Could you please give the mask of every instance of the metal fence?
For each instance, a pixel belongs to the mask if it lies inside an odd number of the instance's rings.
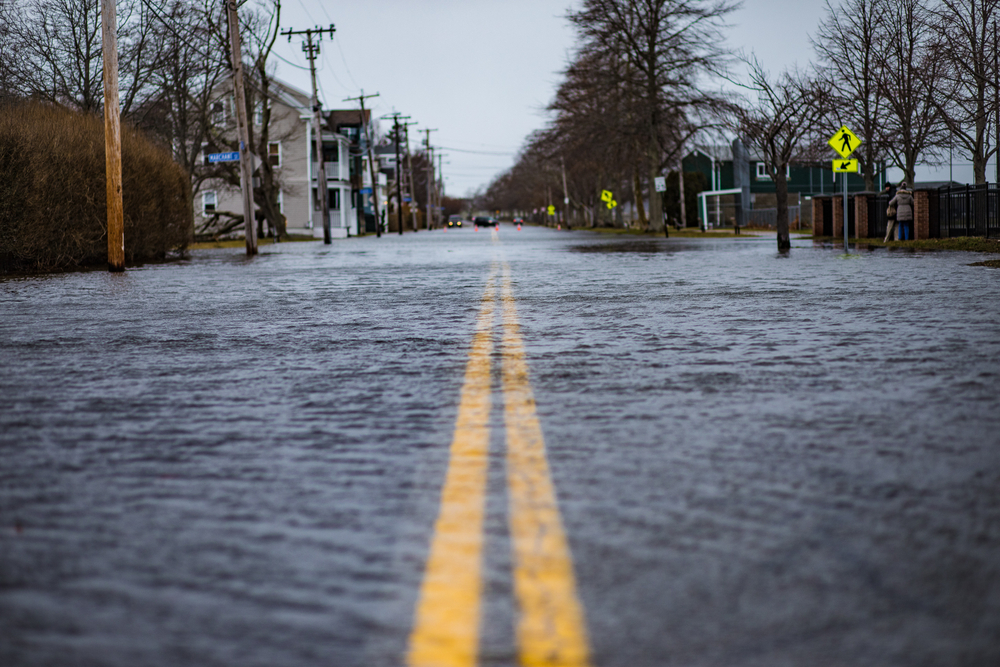
[[[755,209],[748,211],[748,225],[756,227],[768,227],[775,228],[777,225],[777,208],[764,208],[762,209]],[[788,206],[788,218],[790,227],[794,227],[796,218],[800,218],[800,206]]]
[[[992,238],[1000,237],[1000,188],[996,183],[975,185],[957,186],[940,188],[937,192],[937,234],[942,238],[973,236]]]

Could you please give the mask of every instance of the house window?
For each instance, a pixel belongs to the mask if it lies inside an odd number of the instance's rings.
[[[211,117],[212,123],[215,125],[220,126],[224,124],[226,120],[226,107],[225,100],[221,99],[216,101],[212,104]]]
[[[280,142],[270,142],[268,145],[268,160],[271,165],[277,167],[281,167],[281,151]]]
[[[339,162],[339,144],[335,143],[328,143],[324,142],[323,147],[323,155],[325,163],[335,163]],[[312,158],[315,162],[316,156],[315,142],[310,143]]]
[[[336,211],[340,209],[340,190],[336,188],[330,188],[328,191],[328,206],[330,211]],[[321,211],[321,202],[318,196],[316,189],[313,189],[313,193],[314,211]]]
[[[216,211],[217,203],[217,195],[215,191],[207,191],[202,193],[203,205],[203,215],[211,215]]]
[[[277,201],[279,212],[284,213],[283,202],[284,199],[282,190],[279,190],[277,196]]]
[[[770,176],[767,172],[766,168],[766,164],[763,162],[756,162],[756,178],[760,180],[770,180]],[[790,165],[786,165],[786,178],[790,178]]]
[[[263,125],[263,109],[264,107],[262,101],[257,101],[254,107],[253,119],[253,123],[258,126]],[[267,104],[267,108],[271,109],[270,99]]]

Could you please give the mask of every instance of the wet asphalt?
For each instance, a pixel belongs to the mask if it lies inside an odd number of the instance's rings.
[[[509,262],[537,407],[596,666],[993,665],[1000,659],[1000,271],[967,265],[983,257],[969,253],[853,252],[797,240],[787,257],[775,253],[773,238],[679,239],[620,237],[504,225],[496,242],[489,232],[467,230],[268,246],[249,263],[238,250],[197,251],[185,262],[140,267],[116,276],[101,271],[0,280],[0,665],[396,666],[403,662],[444,478],[466,361],[487,274],[495,261]],[[479,665],[516,665],[502,407],[494,402]]]

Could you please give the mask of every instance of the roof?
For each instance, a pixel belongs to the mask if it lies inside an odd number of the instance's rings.
[[[363,117],[360,109],[349,109],[345,110],[331,110],[325,113],[327,126],[335,131],[344,126],[360,126],[370,122],[371,114],[371,109],[365,109]]]

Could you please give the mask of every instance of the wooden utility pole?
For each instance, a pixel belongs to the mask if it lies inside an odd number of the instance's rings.
[[[253,191],[253,159],[250,149],[248,122],[245,98],[241,49],[241,41],[236,0],[227,0],[226,4],[230,37],[230,53],[233,72],[233,77],[239,145],[241,184],[244,214],[244,223],[247,257],[257,255],[257,241],[254,214]]]
[[[117,31],[116,22],[116,0],[101,0],[102,18],[103,66],[106,167],[106,194],[107,216],[108,260],[109,271],[120,272],[125,270],[121,148],[120,115],[118,81]]]
[[[370,124],[365,122],[365,107],[364,102],[366,98],[371,98],[378,97],[379,93],[366,96],[362,90],[360,96],[353,98],[347,98],[343,101],[360,101],[361,115],[361,121],[365,131],[365,135],[368,152],[368,159],[372,183],[372,196],[373,210],[376,223],[376,233],[377,237],[381,237],[381,229],[378,205],[378,183],[376,170],[373,153],[373,139],[370,135]]]
[[[413,178],[412,159],[408,136],[408,126],[417,124],[416,122],[403,124],[405,136],[407,167],[410,195],[410,206],[413,231],[418,232],[417,213],[418,206],[415,206],[416,201],[414,181]]]
[[[299,35],[306,35],[306,41],[301,45],[309,61],[312,87],[312,104],[316,161],[318,165],[317,170],[317,196],[320,200],[324,238],[324,244],[332,244],[332,237],[329,210],[329,196],[322,137],[322,119],[321,106],[318,100],[315,60],[320,51],[319,41],[321,41],[324,33],[329,33],[331,40],[335,31],[335,26],[331,23],[328,28],[316,28],[297,31],[290,29],[280,33],[291,41],[292,36]],[[314,34],[317,38],[317,43],[312,42]]]
[[[407,120],[411,116],[401,116],[397,111],[387,117],[392,117],[394,125],[395,165],[395,175],[397,194],[397,217],[398,231],[399,235],[403,235],[402,212],[402,175],[400,153],[400,128],[399,119]]]
[[[431,230],[432,203],[432,185],[434,178],[433,156],[430,141],[430,133],[438,130],[425,128],[426,137],[425,141],[427,150],[427,212],[426,229]]]

